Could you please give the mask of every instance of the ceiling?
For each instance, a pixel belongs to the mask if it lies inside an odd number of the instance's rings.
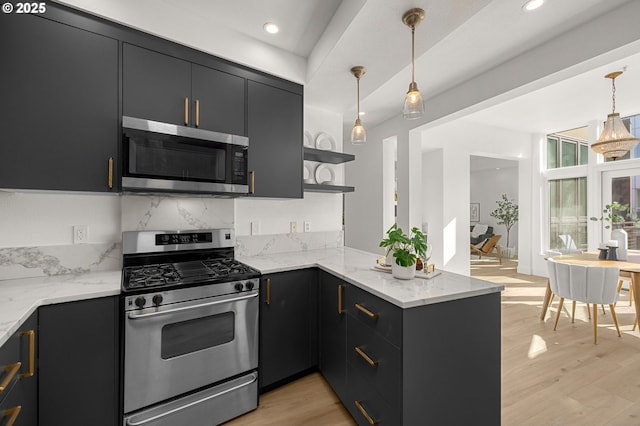
[[[355,120],[355,80],[348,70],[355,65],[365,65],[368,70],[361,80],[361,109],[367,113],[363,118],[364,126],[373,126],[398,115],[410,80],[411,49],[409,28],[400,21],[404,11],[421,6],[426,12],[426,19],[416,28],[416,81],[427,100],[577,26],[633,0],[547,0],[540,9],[527,13],[521,9],[522,0],[233,0],[58,0],[70,5],[299,82],[305,84],[305,103],[342,114],[346,124]],[[640,113],[640,97],[631,95],[640,91],[640,54],[610,66],[599,68],[469,115],[467,119],[498,126],[533,132],[553,132],[584,125],[588,120],[605,118],[611,107],[610,84],[601,76],[619,67],[628,66],[628,70],[618,81],[618,110],[623,114]],[[281,26],[277,35],[266,34],[261,27],[268,20]]]

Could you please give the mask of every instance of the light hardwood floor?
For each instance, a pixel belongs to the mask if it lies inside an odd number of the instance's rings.
[[[593,331],[584,305],[578,304],[575,325],[570,321],[570,304],[565,304],[557,331],[553,331],[557,300],[549,310],[544,321],[539,318],[546,282],[545,278],[516,273],[517,260],[503,259],[503,266],[494,258],[483,256],[482,260],[471,260],[471,276],[505,285],[502,297],[502,426],[539,425],[572,425],[605,426],[640,425],[640,333],[631,331],[635,315],[628,303],[628,293],[624,292],[616,308],[623,336],[617,337],[608,308],[606,315],[599,314],[598,345],[593,345]],[[232,421],[227,425],[351,425],[355,424],[336,396],[319,374],[316,373],[260,396],[260,408],[253,412]]]

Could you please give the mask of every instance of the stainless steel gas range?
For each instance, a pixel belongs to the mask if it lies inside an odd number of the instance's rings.
[[[256,408],[258,401],[257,371],[258,363],[258,312],[259,272],[234,259],[235,236],[231,228],[193,231],[147,231],[123,233],[123,276],[122,280],[124,363],[124,413],[123,426],[208,426],[221,423]]]

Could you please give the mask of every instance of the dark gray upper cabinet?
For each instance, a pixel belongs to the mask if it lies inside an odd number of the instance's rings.
[[[248,80],[249,171],[253,173],[253,195],[259,197],[288,198],[303,198],[302,180],[303,168],[303,100],[302,95],[254,81]]]
[[[123,114],[128,116],[240,135],[246,135],[245,122],[245,79],[240,77],[150,50],[124,43],[123,48]]]
[[[317,271],[309,269],[267,275],[262,278],[260,291],[261,295],[260,314],[260,388],[263,389],[317,365]]]
[[[44,306],[39,309],[39,339],[40,345],[39,368],[39,426],[53,425],[79,426],[94,425],[114,426],[121,423],[119,404],[119,331],[118,296]]]
[[[0,147],[0,188],[86,191],[106,191],[117,190],[115,178],[109,186],[109,158],[113,159],[112,176],[117,176],[118,114],[118,40],[51,21],[39,16],[10,14],[2,17],[0,28],[0,51],[2,55],[0,78],[3,84],[0,106],[0,128],[2,132]]]

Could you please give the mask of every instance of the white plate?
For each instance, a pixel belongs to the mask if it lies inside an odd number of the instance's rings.
[[[318,184],[328,184],[330,185],[335,183],[335,173],[333,168],[328,164],[323,163],[318,166],[315,171],[315,179]]]
[[[315,145],[316,149],[325,150],[329,150],[336,151],[336,142],[332,136],[324,132],[319,132],[315,138]]]
[[[314,141],[312,134],[308,131],[304,131],[304,135],[303,146],[312,148],[315,146]]]
[[[304,162],[303,173],[303,182],[306,183],[315,183],[314,175],[312,165],[308,163]]]

